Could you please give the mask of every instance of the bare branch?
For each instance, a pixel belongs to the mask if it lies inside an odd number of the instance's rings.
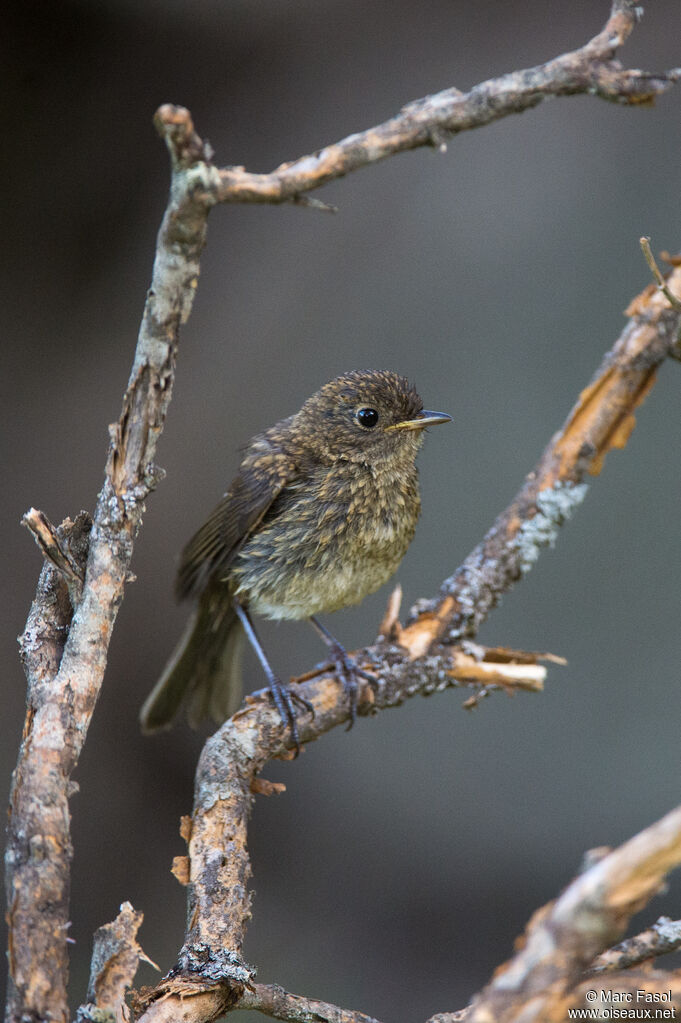
[[[84,577],[84,572],[71,555],[67,547],[61,540],[56,529],[44,513],[32,507],[22,518],[22,522],[31,532],[37,544],[47,559],[51,561],[64,577],[68,584],[75,589],[71,594],[72,601],[77,602],[81,594]]]
[[[651,103],[681,77],[681,69],[656,74],[635,70],[625,70],[614,59],[615,52],[627,39],[636,24],[638,7],[632,0],[615,0],[608,21],[601,32],[580,49],[567,53],[539,66],[514,72],[479,84],[465,94],[454,88],[411,102],[390,120],[367,130],[353,134],[314,153],[284,164],[267,174],[249,173],[242,167],[230,167],[219,172],[219,186],[211,195],[219,202],[280,203],[398,153],[424,146],[445,150],[447,140],[460,132],[482,126],[509,115],[535,107],[546,98],[584,93],[623,104]]]
[[[29,685],[28,713],[11,795],[6,878],[10,947],[7,1019],[48,1018],[65,1023],[70,1018],[66,1001],[69,864],[71,854],[68,797],[71,791],[70,775],[79,758],[103,678],[109,642],[127,578],[135,536],[141,524],[144,501],[160,475],[153,462],[172,389],[179,326],[189,315],[199,270],[199,256],[204,242],[207,207],[192,200],[192,188],[207,172],[208,155],[185,117],[180,121],[158,121],[172,154],[174,171],[170,200],[159,234],[151,289],[148,293],[131,375],[119,422],[112,428],[106,480],[99,497],[91,533],[82,593],[73,614],[63,582],[52,568],[44,569],[21,646]],[[76,519],[76,540],[81,541],[86,528]]]
[[[183,859],[179,875],[188,886],[188,931],[176,965],[148,997],[144,1023],[172,1017],[171,1000],[178,1010],[197,990],[206,995],[208,989],[220,985],[216,995],[225,1012],[225,1000],[231,990],[234,1008],[253,986],[253,973],[241,956],[246,925],[250,915],[250,894],[247,885],[252,872],[247,847],[247,825],[255,795],[262,790],[256,779],[264,764],[274,756],[290,758],[288,734],[282,735],[281,721],[266,689],[247,696],[246,704],[205,743],[197,770],[192,824],[181,829],[189,849],[189,865]],[[474,654],[460,649],[411,662],[403,649],[379,645],[366,653],[371,655],[370,666],[382,679],[376,692],[366,684],[357,712],[364,715],[399,704],[417,693],[425,695],[456,685],[482,686],[483,690],[541,689],[544,670],[535,663],[540,655],[478,647]],[[314,717],[299,721],[300,740],[310,742],[348,719],[348,710],[342,688],[335,677],[311,674],[298,691],[314,706]]]
[[[208,989],[184,980],[173,987],[171,981],[161,998],[152,1002],[143,1018],[148,1023],[175,1023],[178,1019],[186,1023],[205,1023],[216,1019],[231,1008],[257,1011],[276,1019],[286,1020],[292,1023],[381,1023],[376,1019],[358,1011],[343,1009],[332,1004],[290,993],[278,985],[257,984],[245,989],[238,1003],[231,1005],[227,1002],[225,988]],[[137,1007],[144,1008],[144,998]]]
[[[67,798],[76,789],[62,773],[62,764],[71,754],[72,735],[61,731],[61,718],[67,716],[68,694],[61,693],[55,700],[54,680],[58,672],[73,615],[66,579],[51,561],[45,561],[20,645],[20,652],[27,679],[27,713],[17,765],[12,781],[5,860],[9,949],[8,1020],[21,1019],[22,1007],[29,1004],[37,1018],[67,1021],[69,1017],[66,998],[68,913],[71,849]],[[86,558],[91,519],[83,512],[72,522],[67,519],[54,533],[55,543],[80,574]]]
[[[681,947],[681,920],[672,920],[667,917],[660,917],[654,925],[641,933],[629,938],[600,954],[590,966],[589,973],[597,974],[625,970],[666,954],[676,951]]]
[[[7,859],[10,982],[6,1019],[47,1018],[65,1023],[69,1016],[66,1000],[69,863],[71,854],[68,803],[70,776],[78,760],[102,682],[109,642],[129,571],[134,541],[141,525],[145,499],[161,476],[154,457],[172,393],[180,325],[188,319],[196,289],[208,214],[217,201],[296,202],[303,193],[392,154],[426,144],[442,148],[447,137],[536,105],[546,96],[588,93],[624,103],[650,102],[680,77],[677,71],[656,75],[623,69],[612,58],[634,27],[637,7],[631,0],[615,0],[606,28],[582,48],[535,68],[483,83],[464,95],[453,89],[408,105],[392,120],[261,176],[237,168],[215,169],[210,148],[196,134],[189,113],[181,107],[162,106],[155,122],[170,151],[173,169],[169,201],[159,233],[151,286],[147,296],[134,361],[118,422],[112,426],[105,482],[96,506],[81,594],[79,587],[88,530],[84,522],[64,523],[63,532],[32,519],[46,554],[60,566],[45,565],[21,645],[29,685],[28,712],[11,798]],[[471,558],[409,627],[399,632],[400,649],[384,641],[366,653],[382,675],[380,690],[363,692],[363,713],[456,683],[456,653],[436,644],[472,634],[503,591],[526,570],[583,494],[582,475],[598,468],[607,449],[623,444],[633,421],[633,410],[653,383],[655,368],[670,348],[663,324],[678,330],[678,315],[643,298],[641,317],[578,404],[570,420],[523,491]],[[279,723],[265,696],[256,694],[252,704],[230,721],[206,746],[199,770],[190,855],[191,926],[173,978],[166,980],[167,1000],[153,1002],[155,1012],[162,1004],[180,1020],[186,1008],[174,994],[195,980],[194,1006],[202,999],[220,1014],[252,987],[251,972],[239,957],[249,900],[245,887],[250,869],[244,843],[253,779],[269,756],[284,754]],[[300,730],[308,742],[347,716],[335,679],[321,678],[304,683],[318,714]],[[233,858],[223,856],[225,834],[234,827]],[[497,666],[497,685],[510,686],[509,672]],[[210,904],[224,894],[225,919]],[[676,270],[666,284],[677,293]],[[64,579],[72,571],[70,600]]]
[[[376,1019],[358,1011],[346,1010],[330,1004],[290,993],[280,986],[256,984],[254,990],[245,992],[239,1005],[239,1009],[254,1009],[273,1018],[290,1021],[294,1023],[380,1023]]]
[[[430,603],[421,601],[411,612],[417,619],[402,632],[400,641],[414,651],[425,651],[438,641],[456,642],[476,632],[503,593],[531,569],[542,549],[553,544],[559,529],[585,497],[589,477],[600,474],[608,450],[624,447],[635,425],[635,412],[653,387],[659,365],[669,356],[674,356],[681,316],[652,284],[630,303],[627,313],[631,318],[617,342],[605,357],[593,380],[582,392],[561,430],[556,434],[510,506],[499,517],[488,534],[454,574],[443,583],[439,599]],[[681,295],[681,267],[674,267],[666,282],[672,294]]]
[[[143,914],[135,911],[128,901],[121,905],[119,914],[114,922],[101,927],[95,932],[88,994],[88,1004],[80,1007],[77,1014],[78,1023],[89,1021],[102,1023],[104,1013],[108,1013],[113,1023],[127,1023],[128,1015],[125,1000],[126,992],[132,985],[140,959],[159,969],[145,954],[137,941],[137,933],[143,920]]]
[[[466,1019],[470,1023],[508,1023],[519,1018],[521,1008],[523,1020],[536,1020],[542,1023],[564,1023],[567,1007],[573,1005],[573,990],[594,957],[621,934],[631,916],[643,907],[660,888],[667,873],[681,863],[681,806],[643,831],[578,876],[554,903],[538,911],[528,926],[520,951],[495,973],[493,980],[476,998]],[[668,989],[670,981],[658,979],[658,983]],[[611,990],[615,982],[609,976],[607,986]],[[587,987],[599,987],[592,981]]]
[[[360,715],[397,705],[417,693],[426,695],[449,687],[457,676],[480,682],[481,664],[497,659],[499,669],[504,663],[503,651],[486,651],[486,658],[476,660],[476,648],[465,641],[460,647],[442,646],[441,639],[447,635],[473,635],[498,600],[532,565],[585,494],[585,475],[600,472],[608,449],[623,446],[634,425],[634,412],[654,383],[657,368],[673,346],[680,315],[670,310],[665,298],[652,286],[629,306],[632,317],[589,386],[584,390],[564,426],[551,441],[536,470],[484,540],[446,584],[439,599],[429,603],[409,627],[401,629],[390,609],[391,631],[400,646],[390,645],[384,638],[355,656],[381,678],[376,691],[366,684],[360,694]],[[191,833],[187,833],[189,853],[188,916],[190,923],[178,963],[171,972],[172,993],[163,980],[154,994],[181,1002],[181,978],[189,985],[218,983],[221,998],[231,989],[236,1005],[252,983],[241,957],[246,923],[250,915],[250,896],[247,886],[251,871],[247,848],[247,825],[253,801],[253,781],[269,758],[286,755],[287,737],[265,690],[247,697],[247,703],[206,742],[197,770]],[[314,707],[314,717],[299,721],[300,740],[308,743],[349,718],[342,688],[334,677],[307,675],[300,679],[299,694]],[[681,268],[675,269],[668,282],[674,291],[681,291]],[[216,976],[225,948],[232,953],[222,978]],[[520,662],[527,656],[517,651],[505,651],[507,663]],[[144,1023],[157,1019],[155,1001],[144,1016]],[[208,974],[202,967],[210,949]],[[608,944],[607,939],[589,958]]]

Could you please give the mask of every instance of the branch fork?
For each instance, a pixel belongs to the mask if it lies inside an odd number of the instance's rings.
[[[112,428],[105,480],[92,522],[85,516],[57,528],[33,508],[25,518],[46,559],[20,647],[28,681],[28,714],[11,792],[6,861],[10,939],[7,1023],[39,1018],[66,1023],[70,1017],[66,996],[69,881],[71,850],[68,802],[76,767],[103,679],[108,647],[148,494],[160,476],[154,457],[172,395],[180,327],[189,318],[197,285],[209,211],[217,202],[320,203],[305,194],[360,168],[421,145],[445,149],[448,137],[535,106],[545,98],[585,93],[627,104],[650,103],[681,78],[678,68],[658,75],[623,68],[613,58],[634,28],[640,8],[630,0],[614,0],[605,29],[583,47],[541,65],[484,82],[464,94],[453,88],[407,105],[393,118],[264,174],[214,165],[212,148],[196,132],[188,110],[165,104],[154,120],[171,154],[171,194],[158,236],[153,272],[121,415]],[[483,651],[469,644],[500,596],[526,573],[584,497],[589,477],[601,471],[608,450],[624,446],[634,425],[634,412],[653,387],[658,368],[668,355],[678,356],[680,314],[681,268],[674,264],[663,286],[649,288],[630,306],[628,325],[508,509],[433,600],[419,602],[402,629],[395,600],[387,612],[380,641],[364,653],[380,666],[383,683],[364,706],[373,711],[462,682],[484,693],[492,687],[540,689],[545,671],[538,656],[500,649]],[[192,826],[185,828],[190,857],[177,871],[188,882],[189,928],[175,968],[147,1000],[143,1020],[211,1020],[233,1007],[251,1007],[287,1020],[373,1023],[367,1016],[293,995],[274,985],[256,985],[241,952],[250,903],[246,831],[260,772],[270,757],[287,753],[277,714],[265,699],[255,699],[209,738],[198,765]],[[467,1010],[437,1018],[477,1020],[536,1019],[550,1023],[574,996],[585,965],[619,930],[628,913],[659,885],[663,873],[678,861],[679,810],[579,878],[547,912],[529,926],[525,947]],[[348,717],[339,686],[328,676],[302,682],[316,709],[315,719],[301,721],[301,739],[311,741]],[[116,1018],[125,1019],[124,994],[140,951],[135,938],[138,916],[124,905],[120,949],[127,965],[105,999]],[[582,926],[585,891],[606,922],[599,933]],[[551,938],[563,959],[550,961],[543,938]],[[560,945],[562,933],[575,935],[569,950]],[[628,983],[644,983],[635,973],[623,975]],[[680,983],[668,981],[678,1000]],[[83,1006],[84,1020],[95,1011]]]
[[[484,649],[461,637],[473,637],[501,595],[529,570],[543,548],[554,542],[559,529],[586,494],[588,478],[602,471],[608,450],[623,447],[635,424],[634,413],[652,388],[658,368],[671,351],[675,334],[669,331],[669,305],[658,289],[647,289],[632,303],[633,315],[589,385],[582,392],[561,430],[555,435],[513,502],[455,574],[444,583],[438,598],[412,610],[410,625],[399,625],[399,594],[392,594],[381,627],[383,635],[376,645],[354,656],[368,661],[382,681],[374,694],[369,686],[359,711],[375,711],[396,705],[418,692],[425,694],[449,687],[456,679],[489,689],[488,671],[497,672],[494,686],[540,688],[546,671],[537,661],[561,659],[500,648]],[[198,765],[189,851],[189,928],[184,949],[197,942],[240,953],[251,906],[247,883],[251,870],[246,843],[248,820],[252,808],[254,780],[269,759],[285,752],[279,719],[265,692],[258,693],[207,741]],[[348,718],[341,687],[332,676],[306,677],[300,692],[315,708],[315,717],[300,720],[300,741],[309,743]],[[572,984],[591,960],[617,936],[617,928],[609,923],[596,941],[576,950],[564,983]],[[532,951],[526,973],[532,988],[543,983],[543,967]],[[496,1012],[505,996],[516,1008],[530,988],[511,998],[501,980],[492,995]],[[164,1015],[152,1002],[142,1020],[147,1023],[172,1017]],[[478,1006],[470,1018],[478,1022],[514,1018],[487,1014]],[[668,282],[670,289],[681,293],[681,267],[673,269]],[[633,902],[619,911],[618,925],[634,912]],[[216,1001],[225,997],[228,977],[215,991]],[[666,861],[655,883],[671,866],[679,846]],[[224,848],[228,838],[230,854],[226,859],[216,852]],[[674,311],[675,327],[681,326],[681,313]],[[244,990],[238,998],[254,998]],[[217,884],[221,898],[212,897]],[[542,948],[540,935],[532,940]],[[540,1013],[535,1019],[549,1023]],[[193,973],[187,983],[197,983]]]

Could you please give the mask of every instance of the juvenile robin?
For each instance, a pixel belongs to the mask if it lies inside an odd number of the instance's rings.
[[[326,384],[302,405],[300,411],[251,439],[227,493],[182,552],[176,587],[178,599],[193,598],[197,604],[178,646],[140,712],[145,732],[169,726],[185,701],[192,725],[209,715],[221,724],[242,701],[241,656],[244,636],[249,639],[265,671],[275,704],[296,748],[299,744],[293,693],[273,672],[252,625],[250,613],[273,619],[309,619],[329,649],[332,662],[348,696],[351,724],[356,713],[357,677],[366,677],[316,617],[362,601],[393,575],[413,536],[421,505],[415,459],[428,426],[451,421],[448,414],[424,410],[420,397],[406,379],[389,371],[351,371]]]

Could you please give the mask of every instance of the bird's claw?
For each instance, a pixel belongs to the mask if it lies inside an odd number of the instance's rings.
[[[366,680],[372,687],[376,691],[380,683],[376,675],[359,667],[338,641],[315,616],[310,616],[309,620],[329,650],[331,662],[348,698],[350,714],[350,720],[346,730],[352,728],[357,716],[358,690],[358,677]]]
[[[289,726],[295,750],[294,757],[298,756],[301,750],[295,704],[310,714],[313,719],[316,714],[313,705],[277,678],[273,676],[270,680],[269,688],[274,703],[285,728]]]
[[[366,681],[375,689],[379,685],[377,676],[359,667],[340,645],[337,650],[332,651],[332,661],[336,675],[339,679],[348,698],[350,717],[346,730],[351,730],[356,720],[359,688],[357,680],[360,678]]]

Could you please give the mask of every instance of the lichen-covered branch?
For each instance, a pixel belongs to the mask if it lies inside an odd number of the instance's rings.
[[[552,438],[540,462],[508,509],[501,515],[486,538],[445,585],[439,598],[425,605],[410,626],[400,628],[395,600],[391,598],[378,643],[356,656],[381,679],[379,686],[364,685],[358,711],[365,714],[396,705],[413,695],[433,693],[460,681],[480,684],[491,662],[520,668],[533,658],[518,651],[480,651],[468,638],[455,647],[442,641],[450,637],[472,636],[499,598],[529,569],[585,494],[585,477],[600,471],[607,451],[624,445],[634,425],[634,412],[653,385],[657,368],[674,347],[681,323],[681,313],[671,309],[664,295],[653,286],[631,303],[630,320],[591,383],[584,389],[562,429]],[[143,1023],[151,1023],[168,1011],[168,999],[184,1003],[199,984],[204,997],[212,987],[223,1002],[229,991],[236,1007],[254,981],[241,957],[245,926],[250,914],[250,896],[247,885],[251,870],[246,841],[248,821],[254,797],[254,780],[270,758],[285,755],[289,739],[265,691],[251,695],[246,704],[206,742],[197,770],[193,819],[184,831],[190,855],[180,874],[188,884],[189,926],[177,965],[152,995]],[[300,717],[299,730],[302,743],[311,741],[349,718],[342,688],[333,676],[307,676],[299,680],[299,694],[314,707],[314,717]],[[673,294],[681,294],[681,268],[674,268],[666,282]],[[606,940],[590,957],[610,942]]]
[[[61,730],[62,745],[52,737],[60,728],[63,706],[69,707],[70,694],[60,693],[56,700],[53,685],[59,669],[73,613],[66,580],[52,562],[45,561],[20,645],[21,656],[28,683],[26,720],[17,766],[12,780],[5,865],[9,946],[8,1020],[26,1018],[24,1007],[30,1007],[35,1015],[27,1018],[65,1020],[69,1017],[66,1000],[68,912],[71,848],[68,808],[69,783],[62,764],[72,759],[73,729]],[[91,520],[83,513],[73,522],[66,520],[55,532],[58,543],[76,566],[84,565]]]
[[[627,970],[653,959],[676,951],[681,948],[681,920],[672,920],[667,917],[660,917],[652,926],[641,933],[627,939],[598,955],[589,968],[590,973],[598,974]]]
[[[512,503],[499,517],[480,545],[474,549],[455,573],[444,582],[439,598],[429,603],[421,602],[414,610],[417,619],[402,632],[401,642],[406,641],[411,649],[428,650],[435,641],[458,642],[463,637],[475,634],[502,594],[531,569],[542,549],[553,544],[560,528],[584,498],[589,479],[600,473],[608,450],[624,447],[635,425],[635,413],[654,385],[659,365],[674,353],[681,324],[681,312],[671,308],[664,294],[652,284],[632,301],[627,311],[630,318],[619,339],[605,357],[593,380],[581,393],[561,430],[554,436]],[[665,284],[673,295],[681,295],[681,267],[674,266]]]
[[[112,426],[105,478],[92,523],[81,518],[56,530],[37,512],[27,519],[47,558],[21,645],[28,682],[28,712],[10,799],[6,880],[10,942],[7,1020],[46,1019],[66,1023],[70,1016],[66,1002],[71,774],[78,760],[102,682],[111,634],[129,574],[133,547],[147,497],[160,476],[154,457],[172,393],[180,325],[188,319],[195,293],[209,210],[218,202],[302,202],[303,194],[351,171],[420,145],[442,147],[449,136],[534,106],[547,96],[589,93],[624,103],[650,102],[680,77],[677,71],[657,75],[622,68],[613,57],[634,27],[638,8],[632,0],[615,0],[605,29],[582,48],[535,68],[483,83],[464,95],[453,89],[409,104],[394,119],[263,175],[213,166],[211,149],[196,135],[188,110],[167,105],[158,110],[155,122],[170,151],[173,171],[169,201],[158,236],[152,281],[144,308],[133,365],[118,422]],[[499,658],[491,676],[488,652],[442,646],[442,641],[471,637],[498,597],[530,564],[583,493],[582,475],[595,469],[607,448],[624,443],[636,407],[653,381],[655,367],[666,354],[665,315],[651,297],[632,332],[580,404],[538,471],[478,550],[404,631],[393,617],[389,636],[365,654],[381,676],[381,686],[363,693],[364,714],[461,681],[479,689],[540,685],[542,670],[532,660],[516,671],[524,656]],[[208,743],[199,768],[195,811],[190,839],[190,928],[171,983],[178,989],[165,1002],[155,1001],[148,1011],[173,1010],[179,1020],[188,1009],[178,995],[195,984],[193,1007],[201,997],[218,1013],[236,1004],[252,984],[250,971],[240,956],[248,904],[245,835],[254,779],[269,756],[284,753],[279,720],[262,694]],[[308,678],[304,694],[315,704],[316,720],[301,722],[301,739],[309,742],[347,716],[335,679]]]
[[[248,822],[256,792],[270,791],[257,776],[268,760],[275,756],[290,757],[290,737],[268,695],[265,689],[247,696],[246,705],[206,741],[196,773],[194,811],[191,820],[183,820],[182,833],[189,851],[187,860],[175,859],[173,873],[188,886],[188,930],[177,963],[149,996],[144,1023],[173,1019],[173,1011],[188,1011],[190,1001],[200,995],[204,1008],[212,988],[216,1015],[240,1004],[255,981],[253,973],[241,954],[251,903],[248,883],[252,872],[247,846]],[[537,661],[552,656],[468,645],[410,661],[408,650],[383,642],[365,652],[366,664],[381,680],[376,690],[366,684],[357,710],[362,716],[396,705],[417,694],[425,695],[454,686],[472,686],[478,697],[494,689],[538,691],[542,687],[545,670]],[[301,742],[309,742],[347,721],[349,712],[342,685],[332,676],[310,673],[298,690],[314,708],[314,716],[302,716],[298,723]]]
[[[69,872],[71,853],[68,798],[71,793],[70,777],[80,755],[103,678],[110,637],[128,575],[134,540],[142,519],[144,501],[158,477],[153,460],[171,394],[179,325],[188,317],[195,289],[208,209],[193,200],[193,187],[208,174],[207,154],[184,118],[180,127],[161,119],[158,123],[174,158],[171,196],[159,234],[152,283],[145,306],[135,358],[119,421],[112,428],[106,477],[86,544],[81,543],[91,523],[64,524],[61,539],[73,557],[60,566],[45,566],[21,644],[28,683],[28,710],[10,797],[6,875],[9,933],[9,976],[6,1020],[47,1019],[64,1023],[71,1017],[66,1002]],[[27,523],[46,546],[45,553],[59,564],[62,543],[53,544],[47,520],[30,514]],[[66,583],[85,579],[72,607]]]

